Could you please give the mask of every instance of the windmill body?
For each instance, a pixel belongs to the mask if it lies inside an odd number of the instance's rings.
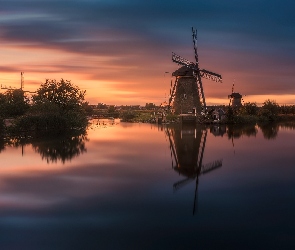
[[[242,95],[239,93],[234,92],[230,95],[228,95],[228,99],[229,97],[231,101],[231,106],[234,108],[238,108],[242,106]]]
[[[173,76],[177,78],[177,83],[175,91],[174,101],[173,104],[173,108],[176,114],[186,114],[191,112],[194,113],[201,113],[202,109],[202,105],[199,96],[198,92],[199,92],[197,84],[196,86],[196,81],[193,70],[184,66],[172,73],[172,77]]]
[[[233,83],[232,88],[232,93],[227,97],[231,100],[230,101],[229,105],[233,107],[231,108],[240,108],[242,105],[242,97],[243,97],[240,93],[236,92],[234,92],[234,89],[235,83]]]
[[[169,108],[173,108],[175,114],[181,114],[185,113],[194,112],[199,115],[206,112],[206,104],[202,81],[202,78],[206,78],[218,82],[222,82],[222,78],[221,75],[212,72],[204,69],[200,69],[199,65],[197,49],[197,32],[192,27],[193,43],[194,45],[195,63],[191,62],[180,56],[172,52],[172,61],[183,66],[172,74],[175,78],[174,84],[171,83],[170,96],[168,106]]]

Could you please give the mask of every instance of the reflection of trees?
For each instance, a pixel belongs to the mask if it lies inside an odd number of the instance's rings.
[[[257,125],[253,124],[236,124],[220,125],[218,124],[210,126],[210,133],[211,133],[215,136],[223,136],[225,130],[228,137],[228,139],[237,139],[243,136],[252,137],[250,136],[255,136],[258,132],[258,128],[259,127],[261,130],[265,139],[275,139],[277,136],[280,128],[293,129],[295,129],[295,122],[285,122],[281,123],[259,123],[257,128]]]
[[[85,142],[88,140],[85,131],[83,132],[71,133],[60,136],[53,139],[51,138],[34,138],[27,135],[26,136],[22,135],[12,136],[0,140],[0,151],[6,149],[4,148],[8,146],[15,147],[23,147],[27,145],[31,144],[35,151],[41,155],[42,159],[46,159],[48,163],[52,162],[56,162],[60,160],[63,163],[85,152],[86,152]]]
[[[0,138],[0,154],[5,148],[5,142],[3,138],[1,136]]]
[[[42,156],[42,159],[46,159],[48,163],[51,162],[56,162],[60,160],[64,163],[69,160],[85,152],[86,152],[85,142],[87,138],[84,133],[80,135],[72,136],[65,136],[54,140],[36,141],[32,142],[32,146],[35,150],[37,152]]]
[[[205,148],[207,136],[207,129],[204,127],[187,126],[181,125],[183,126],[174,126],[166,128],[166,133],[168,137],[170,145],[171,154],[172,162],[172,168],[185,178],[173,184],[173,188],[175,192],[176,191],[191,181],[195,181],[196,183],[194,200],[193,215],[195,212],[197,200],[197,193],[199,176],[222,166],[222,160],[217,160],[205,165],[203,163],[203,156]]]
[[[275,123],[270,123],[272,124],[258,124],[258,125],[260,128],[263,134],[264,138],[269,140],[270,139],[275,139],[277,137],[279,129],[279,125]]]
[[[280,127],[283,128],[293,130],[295,130],[295,122],[289,121],[291,122],[285,122],[280,124]]]
[[[235,125],[231,124],[227,125],[223,124],[215,124],[210,126],[210,133],[214,135],[215,136],[222,136],[225,134],[227,135],[229,139],[235,138],[235,139],[239,138],[244,135],[249,137],[252,136],[256,136],[256,135],[258,131],[255,125],[253,124],[245,124],[247,125],[239,124]]]
[[[295,129],[295,122],[290,121],[292,122],[274,123],[258,123],[258,125],[262,132],[264,138],[268,140],[273,139],[275,139],[278,135],[278,131],[279,133],[280,128],[291,129]]]
[[[237,139],[244,135],[249,137],[252,136],[257,136],[255,135],[259,132],[254,124],[248,124],[246,125],[228,125],[227,130],[227,135],[229,139]]]
[[[17,147],[15,148],[21,147],[29,143],[27,143],[28,139],[22,136],[1,136],[0,139],[0,153],[5,150],[6,147]]]
[[[223,136],[226,132],[226,125],[224,124],[218,124],[210,126],[210,133],[214,135],[215,136]]]

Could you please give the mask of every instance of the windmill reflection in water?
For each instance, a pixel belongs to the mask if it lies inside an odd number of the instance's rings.
[[[207,136],[207,129],[194,126],[186,124],[182,124],[181,126],[175,127],[166,127],[166,133],[169,139],[172,162],[172,168],[176,171],[181,175],[185,176],[185,178],[173,184],[173,190],[176,191],[192,181],[196,181],[193,210],[194,215],[196,210],[197,204],[197,199],[199,176],[210,172],[222,166],[222,158],[209,163],[203,165],[203,156],[204,154]]]

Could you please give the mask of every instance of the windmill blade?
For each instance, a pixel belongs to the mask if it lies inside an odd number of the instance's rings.
[[[198,65],[199,63],[197,49],[197,30],[192,27],[192,32],[193,40],[194,48],[195,56],[196,64]]]
[[[221,160],[217,160],[202,166],[201,174],[204,174],[212,171],[222,166],[222,158]]]
[[[185,179],[184,179],[173,184],[173,190],[176,191],[182,187],[189,183],[195,179],[195,177],[191,178],[189,177]]]
[[[172,53],[172,61],[178,64],[185,66],[194,70],[196,69],[195,66],[196,68],[195,64],[184,58],[178,55],[173,52]]]
[[[198,178],[197,176],[196,183],[195,192],[194,199],[193,214],[194,215],[196,211],[196,210],[198,207]]]
[[[219,74],[203,69],[201,69],[200,72],[201,77],[211,80],[213,80],[213,81],[222,83],[222,76]]]
[[[171,155],[173,154],[176,166],[178,165],[178,159],[177,154],[175,150],[175,145],[172,134],[171,134],[169,129],[165,130],[168,132],[166,132],[167,134],[169,139],[170,147]]]
[[[178,78],[176,78],[175,82],[171,91],[171,92],[168,104],[168,108],[172,107],[171,106],[172,100],[174,99],[176,87],[177,86]],[[171,82],[172,84],[172,79]]]

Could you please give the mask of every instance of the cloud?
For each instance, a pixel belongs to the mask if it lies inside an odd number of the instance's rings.
[[[235,74],[240,77],[239,81],[244,85],[253,86],[257,79],[264,79],[272,84],[283,81],[278,94],[289,90],[293,78],[291,77],[295,62],[294,56],[295,36],[293,25],[295,18],[292,12],[295,4],[291,1],[286,1],[282,4],[275,1],[258,1],[250,0],[246,2],[220,1],[215,0],[201,1],[189,0],[181,1],[137,1],[133,0],[119,1],[112,0],[90,1],[68,1],[64,0],[58,1],[53,0],[39,1],[1,0],[0,39],[5,46],[21,48],[25,50],[42,50],[46,49],[69,59],[61,64],[62,59],[53,66],[49,59],[49,68],[46,70],[46,59],[51,52],[44,53],[44,60],[40,64],[45,72],[80,72],[81,79],[76,80],[81,81],[87,79],[112,82],[121,81],[122,86],[127,86],[126,91],[130,91],[128,84],[137,92],[142,91],[147,92],[149,86],[156,96],[166,91],[165,87],[159,84],[165,71],[173,72],[177,67],[171,60],[171,50],[190,60],[194,60],[191,33],[191,25],[198,29],[198,46],[201,66],[221,74],[231,82]],[[28,63],[27,66],[31,68],[35,66]],[[13,68],[13,64],[5,66]],[[15,65],[18,60],[16,56]]]

